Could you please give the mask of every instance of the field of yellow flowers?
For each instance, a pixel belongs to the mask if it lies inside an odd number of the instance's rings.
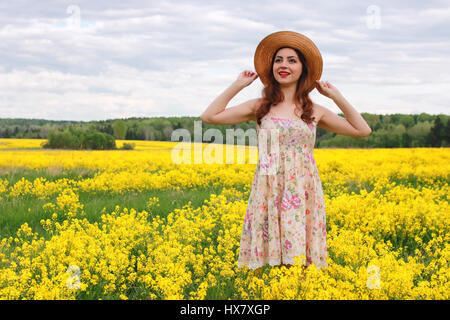
[[[40,149],[41,140],[0,139],[0,299],[449,299],[450,217],[449,200],[450,148],[383,149],[318,149],[314,152],[325,194],[327,221],[328,267],[318,270],[313,264],[303,270],[300,257],[292,268],[265,266],[261,272],[237,268],[241,230],[256,164],[174,164],[170,152],[176,143],[135,141],[137,150],[91,151],[58,151]],[[247,160],[256,149],[248,148],[245,155]]]

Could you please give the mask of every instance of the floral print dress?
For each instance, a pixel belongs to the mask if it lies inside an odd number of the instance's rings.
[[[258,140],[258,161],[249,198],[241,235],[238,263],[239,269],[245,265],[252,269],[256,269],[265,265],[295,264],[294,257],[304,254],[306,258],[305,265],[315,264],[318,269],[327,266],[326,221],[324,198],[320,177],[313,153],[316,136],[316,122],[309,124],[298,118],[294,119],[275,117],[268,113],[261,120],[261,126],[257,126]]]

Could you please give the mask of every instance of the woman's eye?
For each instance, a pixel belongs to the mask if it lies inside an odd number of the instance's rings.
[[[292,62],[295,62],[295,59],[291,59],[288,61]],[[276,60],[275,61],[275,62],[279,62],[282,60],[278,59]]]

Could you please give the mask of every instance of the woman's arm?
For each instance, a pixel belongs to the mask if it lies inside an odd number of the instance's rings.
[[[333,100],[337,106],[341,109],[345,116],[345,118],[339,116],[330,110],[322,106],[315,104],[320,110],[321,115],[318,124],[318,126],[326,130],[342,135],[356,137],[366,137],[370,135],[372,131],[368,124],[355,108],[352,106],[338,90],[328,82],[324,83],[318,82],[318,91],[322,94]]]
[[[244,88],[254,81],[259,76],[255,73],[244,71],[239,76],[227,89],[216,98],[202,114],[199,118],[206,123],[213,124],[224,124],[228,125],[242,123],[250,120],[254,120],[255,116],[255,108],[259,99],[253,99],[236,106],[229,108],[225,110],[226,106],[233,97]]]

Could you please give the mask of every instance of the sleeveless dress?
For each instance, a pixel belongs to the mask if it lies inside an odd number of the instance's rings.
[[[247,266],[251,269],[256,269],[265,265],[295,264],[294,257],[304,254],[307,259],[301,262],[307,266],[314,263],[318,269],[327,267],[326,220],[324,197],[318,170],[313,154],[317,126],[315,122],[309,124],[298,118],[292,119],[276,117],[269,112],[261,120],[261,126],[257,125],[258,147],[258,161],[242,229],[238,262],[238,267]]]

